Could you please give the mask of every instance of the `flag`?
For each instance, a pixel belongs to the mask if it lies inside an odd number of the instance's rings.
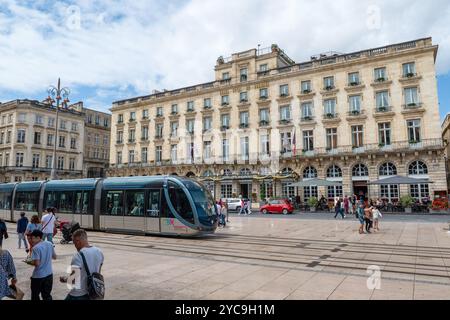
[[[294,126],[293,132],[292,145],[293,155],[296,156],[296,131]]]

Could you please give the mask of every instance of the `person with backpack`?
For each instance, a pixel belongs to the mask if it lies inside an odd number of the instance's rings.
[[[9,236],[7,231],[7,227],[5,222],[0,218],[0,247],[2,247],[3,239],[7,239]]]
[[[98,300],[104,298],[104,283],[103,276],[100,274],[102,266],[104,262],[104,256],[101,250],[98,248],[89,244],[87,232],[82,229],[78,229],[72,234],[73,243],[78,252],[73,255],[71,264],[72,268],[77,268],[80,276],[79,287],[73,286],[65,300]],[[67,283],[70,277],[64,276],[59,278],[62,283]],[[72,270],[72,273],[76,275],[78,271]]]
[[[17,225],[18,243],[18,249],[21,249],[21,245],[23,241],[26,250],[28,253],[28,244],[25,235],[25,233],[27,229],[28,223],[28,219],[25,215],[25,212],[21,212],[20,214],[21,218],[17,221]]]
[[[47,240],[53,244],[53,238],[55,227],[55,223],[56,217],[53,208],[48,208],[44,211],[48,213],[43,215],[41,220],[42,226],[42,231],[44,235],[43,240]]]

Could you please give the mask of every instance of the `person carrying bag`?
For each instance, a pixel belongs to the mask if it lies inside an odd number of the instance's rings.
[[[80,250],[79,254],[81,255],[83,262],[84,267],[87,275],[87,286],[89,298],[92,300],[103,300],[104,298],[105,292],[105,288],[104,277],[99,273],[95,272],[91,274],[84,255]]]

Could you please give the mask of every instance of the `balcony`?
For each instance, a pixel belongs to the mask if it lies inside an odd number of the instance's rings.
[[[268,99],[268,95],[261,95],[260,97],[259,95],[259,100],[264,101]]]
[[[208,110],[212,109],[212,106],[210,105],[205,105],[204,108],[204,110]]]
[[[333,85],[329,85],[325,87],[322,89],[325,91],[331,91],[335,89],[335,86]]]
[[[240,99],[240,103],[243,104],[248,103],[248,99],[246,98],[242,98],[244,99]]]
[[[222,125],[220,128],[221,131],[225,131],[229,129],[229,126],[227,125]]]
[[[222,85],[226,85],[231,84],[231,78],[228,78],[220,80],[220,84]]]
[[[359,81],[351,81],[353,82],[349,82],[348,85],[349,87],[353,87],[361,85],[361,82]]]
[[[260,128],[261,127],[265,127],[269,126],[269,121],[265,120],[261,120],[259,123]]]
[[[223,107],[228,107],[229,106],[229,102],[222,102],[221,105]]]
[[[398,81],[404,84],[408,84],[417,83],[418,81],[418,80],[422,79],[422,76],[421,76],[416,73],[406,73],[408,74],[403,74],[402,78]]]
[[[418,103],[411,103],[403,105],[402,108],[403,109],[401,113],[404,114],[415,114],[419,115],[425,112],[425,107],[424,109],[422,103],[416,102]]]
[[[169,114],[173,116],[174,115],[178,115],[178,111],[173,111]]]
[[[323,115],[323,119],[336,119],[338,117],[338,113],[327,113]]]
[[[281,92],[279,96],[281,98],[286,98],[290,96],[289,92]]]
[[[312,122],[314,120],[314,116],[302,116],[301,118],[301,122]]]
[[[141,136],[141,141],[148,141],[148,136],[143,136],[142,138]]]
[[[137,141],[134,139],[128,139],[128,143],[134,143]]]
[[[347,121],[357,120],[366,119],[367,117],[364,110],[352,110],[347,113]]]
[[[281,119],[280,121],[279,119],[279,124],[282,125],[288,125],[292,123],[292,120],[290,119]]]
[[[136,121],[136,119],[129,119],[130,124],[131,123],[135,123]]]
[[[249,127],[249,124],[247,123],[240,123],[239,126],[240,129],[244,129]]]
[[[305,95],[313,93],[312,92],[312,90],[310,89],[303,89],[301,92],[301,94]]]
[[[374,82],[370,85],[373,87],[387,87],[393,83],[393,81],[388,79],[389,78],[383,77],[379,77],[381,78],[374,79]]]
[[[193,108],[187,108],[187,111],[185,112],[193,112],[196,110]]]

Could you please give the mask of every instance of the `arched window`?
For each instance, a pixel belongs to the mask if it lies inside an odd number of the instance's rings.
[[[303,172],[303,178],[308,179],[317,178],[317,171],[314,167],[310,166],[309,166],[305,168]]]
[[[363,164],[358,164],[354,166],[352,170],[352,176],[355,177],[365,177],[369,175],[367,166]]]
[[[294,171],[290,168],[285,168],[283,169],[282,169],[281,173],[283,174],[281,175],[287,176],[292,174],[293,172]]]
[[[340,167],[336,165],[331,165],[327,170],[327,178],[338,178],[342,177],[342,171]]]
[[[248,168],[244,168],[240,170],[240,175],[243,176],[250,176],[251,174],[251,170]]]
[[[409,166],[409,175],[421,175],[428,174],[428,170],[426,165],[424,162],[420,161],[413,161]]]
[[[206,170],[203,174],[204,177],[209,177],[213,176],[213,175],[212,171],[208,170]]]
[[[223,176],[232,176],[232,171],[229,169],[224,169],[223,172]]]
[[[379,176],[392,176],[397,175],[397,169],[395,165],[393,163],[387,162],[388,163],[383,163],[379,168]]]

